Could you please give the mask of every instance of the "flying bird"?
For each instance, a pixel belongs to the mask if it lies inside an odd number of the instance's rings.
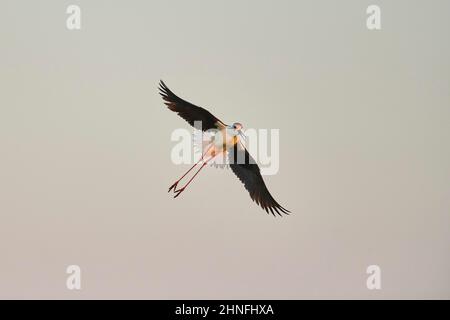
[[[243,184],[252,199],[268,213],[277,214],[281,216],[281,213],[289,214],[290,212],[279,204],[272,196],[268,190],[262,177],[258,166],[245,147],[239,139],[244,136],[242,131],[243,125],[237,122],[231,125],[227,125],[205,109],[182,99],[173,93],[161,79],[159,86],[159,92],[168,108],[172,111],[175,112],[192,126],[201,121],[203,131],[215,130],[216,134],[199,161],[192,166],[188,171],[170,186],[169,191],[173,190],[175,194],[174,198],[178,197],[194,179],[203,168],[213,159],[219,155],[226,153],[230,163],[230,168]],[[183,187],[177,188],[179,182],[201,162],[203,162],[197,171]]]

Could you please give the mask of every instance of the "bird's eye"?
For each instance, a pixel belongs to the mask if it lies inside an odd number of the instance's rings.
[[[236,129],[236,125],[233,125],[233,128]]]

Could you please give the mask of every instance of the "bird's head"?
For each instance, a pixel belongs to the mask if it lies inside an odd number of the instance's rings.
[[[232,136],[236,136],[242,133],[242,131],[241,131],[243,127],[242,124],[236,122],[231,125],[228,126],[228,133],[232,135]]]
[[[243,125],[241,123],[235,122],[237,123],[232,123],[234,124],[230,127],[233,129],[237,131],[238,132],[242,130],[243,129]]]
[[[243,134],[242,128],[243,130],[243,125],[241,123],[235,122],[237,123],[233,123],[230,127],[229,125],[230,132],[231,131],[233,136],[239,136],[245,139],[244,132]]]

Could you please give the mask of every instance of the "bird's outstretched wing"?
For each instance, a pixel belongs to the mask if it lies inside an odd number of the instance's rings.
[[[165,103],[169,109],[175,112],[184,119],[193,127],[196,121],[202,121],[202,130],[205,131],[211,129],[221,129],[226,125],[218,119],[208,111],[201,107],[196,106],[180,98],[171,91],[165,84],[161,79],[159,86],[160,93]]]
[[[249,193],[252,200],[262,207],[267,213],[272,213],[275,217],[275,213],[281,216],[281,213],[289,214],[291,212],[279,205],[277,202],[272,196],[268,190],[260,173],[260,169],[254,160],[245,148],[238,142],[233,149],[229,150],[229,155],[230,167],[235,174],[244,185],[244,186]]]

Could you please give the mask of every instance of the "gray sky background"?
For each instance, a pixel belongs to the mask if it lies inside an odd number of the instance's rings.
[[[450,37],[450,1],[15,1],[0,0],[0,256],[0,298],[162,298],[266,298],[450,298],[450,150]],[[166,189],[187,168],[170,163],[171,131],[189,125],[165,108],[156,90],[160,78],[179,95],[210,110],[229,124],[237,120],[250,128],[280,128],[280,173],[265,180],[275,198],[294,213],[290,217],[272,218],[253,203],[232,172],[208,168],[189,189],[175,201]],[[67,265],[78,264],[82,270],[82,291],[70,291],[65,287]],[[382,9],[382,31],[366,30],[366,7],[377,3]],[[372,292],[366,288],[366,268],[373,263],[382,269],[382,290]],[[82,30],[66,30],[67,5],[78,4],[82,11]]]

